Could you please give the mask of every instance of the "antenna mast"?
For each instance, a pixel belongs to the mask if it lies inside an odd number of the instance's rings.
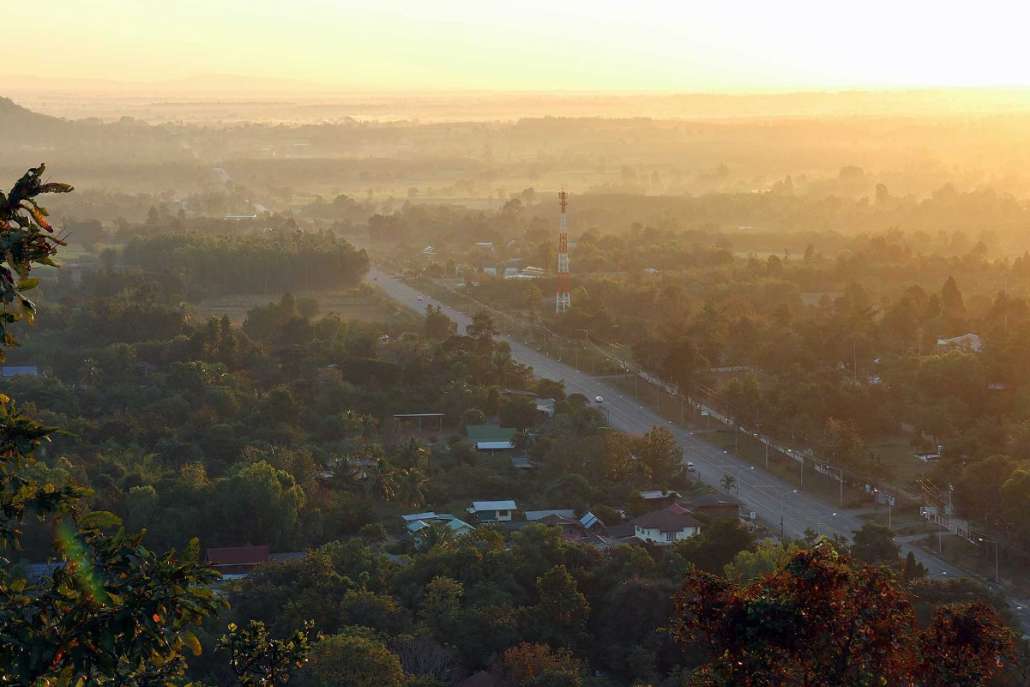
[[[568,194],[562,189],[558,194],[561,212],[560,217],[559,244],[557,258],[557,283],[555,303],[556,314],[561,314],[567,311],[571,306],[571,283],[569,271],[569,263],[567,229],[567,217],[566,213],[568,198]]]

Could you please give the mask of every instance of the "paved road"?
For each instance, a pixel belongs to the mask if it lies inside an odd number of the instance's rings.
[[[861,528],[864,521],[852,512],[836,508],[815,496],[798,490],[794,485],[719,448],[663,418],[620,390],[570,366],[554,360],[510,337],[502,337],[510,344],[513,358],[532,367],[536,375],[563,381],[569,393],[581,393],[591,399],[602,396],[610,425],[620,430],[633,433],[642,433],[657,425],[667,426],[684,448],[685,460],[695,463],[697,477],[718,489],[725,474],[733,475],[739,488],[734,494],[774,532],[782,531],[788,538],[801,538],[807,528],[829,537],[837,535],[850,539],[853,532]],[[471,320],[467,315],[416,290],[374,267],[368,276],[398,303],[422,313],[428,303],[437,306],[456,323],[462,333]],[[939,579],[965,577],[963,571],[908,541],[900,541],[902,555],[911,551],[927,569],[930,576]],[[1026,631],[1030,631],[1030,605],[1016,602],[1012,608]]]

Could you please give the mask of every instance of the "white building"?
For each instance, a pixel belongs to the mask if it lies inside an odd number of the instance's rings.
[[[981,337],[974,333],[968,333],[960,336],[949,338],[939,338],[936,343],[938,348],[945,350],[957,349],[975,352],[982,352],[983,344]]]
[[[688,539],[700,533],[701,523],[688,513],[668,509],[648,513],[637,518],[633,521],[635,537],[643,541],[657,544],[666,545]]]
[[[471,506],[467,509],[468,513],[475,516],[482,522],[504,522],[511,521],[513,513],[517,508],[517,503],[513,500],[500,500],[498,501],[474,501]]]

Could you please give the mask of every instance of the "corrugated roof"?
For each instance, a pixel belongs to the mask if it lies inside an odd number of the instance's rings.
[[[591,512],[586,512],[579,520],[580,523],[584,528],[589,529],[594,526],[599,524],[603,526],[605,524],[598,517]]]
[[[512,467],[516,469],[531,469],[536,466],[530,461],[528,456],[523,455],[521,456],[512,456],[511,461]]]
[[[494,511],[512,511],[517,509],[517,503],[513,500],[498,500],[496,501],[473,501],[469,511],[471,512]]]
[[[640,498],[646,500],[652,500],[668,498],[680,496],[678,492],[669,490],[645,490],[639,492]]]
[[[575,518],[575,513],[574,509],[550,509],[548,510],[541,510],[525,511],[524,513],[525,519],[529,521],[540,520],[552,515],[565,518]]]
[[[405,514],[401,515],[402,519],[407,522],[434,518],[438,516],[435,512],[429,511],[431,512],[426,512],[410,514]]]
[[[514,448],[514,443],[511,441],[480,441],[475,444],[477,450],[506,450]]]
[[[483,424],[479,425],[466,425],[466,433],[470,440],[476,443],[483,442],[511,442],[514,438],[517,431],[515,428],[508,428],[493,424]]]
[[[645,514],[633,520],[635,526],[646,529],[656,529],[663,532],[677,532],[689,527],[700,527],[701,523],[689,514],[685,513],[677,513],[666,509]]]

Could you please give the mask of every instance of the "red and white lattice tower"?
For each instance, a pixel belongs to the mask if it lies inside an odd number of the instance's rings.
[[[571,283],[569,271],[568,239],[567,232],[567,218],[566,214],[568,194],[563,189],[559,194],[561,212],[560,219],[560,225],[559,242],[557,258],[557,283],[555,303],[557,315],[566,312],[571,306]]]

